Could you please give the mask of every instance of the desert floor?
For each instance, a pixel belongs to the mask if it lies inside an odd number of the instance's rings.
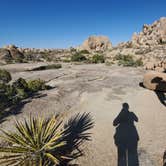
[[[37,97],[32,98],[18,106],[14,113],[19,113],[16,115],[11,115],[5,118],[3,122],[0,123],[1,127],[9,130],[12,129],[15,119],[20,119],[29,115],[30,113],[39,116],[47,116],[59,112],[66,113],[64,114],[68,117],[78,112],[90,112],[93,117],[96,126],[91,130],[92,134],[92,140],[84,145],[84,155],[76,160],[74,163],[85,166],[117,166],[117,149],[114,143],[115,128],[113,125],[113,121],[122,109],[122,103],[127,102],[130,107],[130,111],[134,112],[140,120],[135,124],[139,135],[138,152],[140,166],[157,166],[161,165],[163,153],[166,148],[166,107],[160,101],[156,94],[152,91],[140,87],[139,84],[143,79],[144,70],[139,68],[135,68],[112,66],[105,66],[105,64],[85,64],[81,65],[63,64],[63,67],[60,69],[40,71],[25,71],[25,70],[41,64],[38,64],[15,64],[2,66],[11,72],[14,80],[20,77],[28,79],[39,78],[46,80],[51,85],[55,86],[55,88],[47,91],[42,91],[40,95]]]

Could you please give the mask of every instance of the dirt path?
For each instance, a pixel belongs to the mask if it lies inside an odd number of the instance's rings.
[[[138,146],[139,162],[141,166],[160,166],[163,153],[166,148],[166,107],[161,104],[154,92],[142,88],[138,85],[142,80],[142,76],[144,72],[142,69],[115,67],[109,67],[101,64],[99,65],[64,65],[62,69],[57,70],[53,70],[30,72],[24,72],[19,67],[19,72],[15,69],[12,75],[14,79],[19,77],[30,78],[37,78],[39,77],[46,80],[51,80],[50,84],[54,85],[56,88],[52,90],[43,92],[44,97],[33,99],[22,107],[21,113],[16,116],[12,116],[8,117],[8,120],[1,124],[1,127],[6,128],[12,128],[11,124],[13,124],[13,119],[25,117],[31,113],[39,115],[48,115],[57,112],[63,112],[65,111],[70,114],[77,112],[91,112],[95,122],[95,126],[92,130],[92,141],[85,145],[85,155],[74,162],[84,166],[117,166],[117,150],[114,141],[115,128],[112,123],[115,118],[120,112],[122,107],[122,103],[127,102],[130,107],[130,111],[134,112],[140,120],[135,124],[140,138]],[[8,65],[6,68],[10,68]]]

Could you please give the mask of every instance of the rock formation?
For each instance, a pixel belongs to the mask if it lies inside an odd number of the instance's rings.
[[[157,46],[155,45],[166,43],[166,17],[162,17],[157,21],[156,21],[151,25],[144,24],[142,30],[143,31],[138,34],[136,33],[133,34],[132,39],[132,43],[133,47],[137,47],[137,48],[142,46],[146,47],[151,46]]]
[[[108,37],[104,36],[91,36],[86,40],[85,40],[80,48],[80,49],[84,50],[93,51],[105,51],[105,50],[113,48],[112,47],[112,45]]]
[[[150,72],[149,72],[144,75],[143,84],[147,89],[158,91],[166,92],[166,75],[165,73],[155,72],[157,71],[152,71]]]
[[[9,51],[9,50],[1,48],[0,51],[0,61],[5,61],[3,62],[9,61],[13,58],[12,57]]]

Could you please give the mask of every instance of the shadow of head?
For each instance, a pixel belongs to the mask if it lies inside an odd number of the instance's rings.
[[[129,104],[127,103],[123,103],[122,106],[124,110],[128,110],[129,108]]]

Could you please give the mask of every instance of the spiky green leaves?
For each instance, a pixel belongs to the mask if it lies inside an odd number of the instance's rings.
[[[0,147],[0,163],[4,166],[10,165],[11,166],[55,166],[61,163],[66,163],[78,157],[82,154],[79,148],[82,143],[86,140],[90,140],[90,133],[86,132],[93,127],[93,122],[91,117],[89,113],[83,113],[82,115],[78,114],[70,119],[63,127],[61,126],[62,122],[60,116],[55,116],[48,118],[34,118],[30,117],[29,120],[25,120],[22,122],[17,121],[15,126],[16,130],[13,132],[9,132],[1,130],[3,134],[1,138],[6,141],[7,145]]]
[[[23,121],[25,122],[16,122],[16,131],[14,132],[10,132],[2,131],[4,135],[0,137],[2,137],[11,146],[5,147],[0,147],[0,152],[4,152],[4,156],[0,158],[1,162],[0,163],[2,163],[2,162],[7,165],[28,165],[36,165],[34,166],[42,165],[42,166],[46,164],[47,163],[52,163],[57,164],[61,161],[61,157],[57,152],[56,154],[56,149],[61,147],[65,145],[65,141],[61,141],[62,137],[62,132],[64,131],[60,131],[58,127],[62,123],[57,119],[59,118],[54,117],[46,119],[42,119],[34,118],[30,117],[29,121],[25,120]]]

